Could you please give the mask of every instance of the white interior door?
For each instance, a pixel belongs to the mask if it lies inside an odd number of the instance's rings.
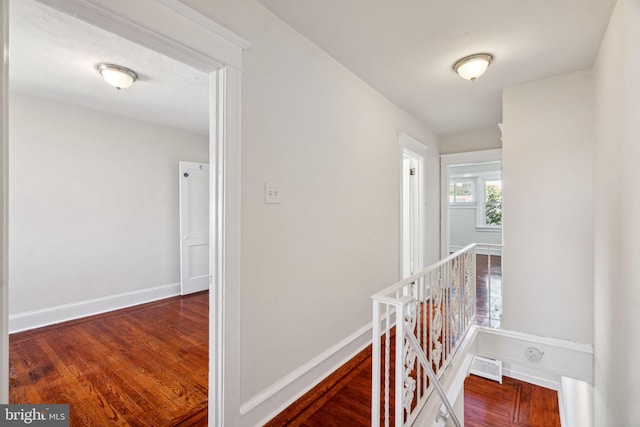
[[[180,212],[181,294],[184,295],[209,289],[209,164],[186,162],[180,162]]]

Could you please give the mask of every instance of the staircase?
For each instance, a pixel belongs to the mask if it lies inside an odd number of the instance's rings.
[[[464,382],[477,355],[500,361],[507,376],[543,387],[559,391],[563,426],[582,425],[570,422],[580,414],[590,416],[590,403],[578,403],[575,397],[567,397],[566,384],[577,384],[562,377],[579,380],[581,390],[588,390],[593,380],[593,347],[588,345],[500,329],[501,303],[501,246],[472,244],[423,270],[373,295],[373,310],[371,426],[460,426],[462,415]]]

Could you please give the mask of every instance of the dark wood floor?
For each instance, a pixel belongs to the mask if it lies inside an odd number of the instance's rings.
[[[502,312],[502,275],[501,256],[492,255],[489,260],[487,255],[479,254],[476,257],[476,304],[477,322],[479,325],[500,328],[500,319]],[[491,280],[491,290],[489,290],[489,277]]]
[[[71,403],[72,426],[119,425],[142,426],[207,425],[208,326],[208,293],[184,296],[10,336],[10,403]],[[302,408],[298,414],[269,425],[306,426],[369,426],[371,402],[371,359],[370,352],[322,393],[322,397]],[[469,392],[475,398],[467,414],[482,413],[482,405],[492,408],[489,415],[504,410],[502,418],[518,422],[504,425],[545,426],[555,424],[534,424],[538,420],[556,417],[546,413],[555,409],[538,401],[545,394],[527,383],[502,392],[489,391],[487,403],[482,403],[482,393],[475,393],[478,387],[472,385]],[[488,315],[501,300],[495,292],[489,293],[486,284],[489,270],[479,254],[477,267],[478,283],[477,301],[479,313]],[[500,257],[493,257],[491,270],[493,285],[500,282]],[[502,405],[499,410],[494,407],[497,395],[507,397],[515,406]],[[467,417],[468,426],[500,426],[491,422],[475,424]]]
[[[10,335],[10,403],[70,403],[71,426],[145,426],[206,425],[206,414],[208,390],[208,292],[179,297],[17,334]]]
[[[336,386],[339,390],[321,406],[307,418],[297,423],[288,424],[292,426],[317,427],[371,426],[371,378],[372,372],[370,356],[343,381]]]
[[[464,408],[465,414],[465,427],[510,427],[514,426],[527,427],[561,427],[557,392],[546,388],[540,387],[508,377],[503,377],[503,384],[499,384],[494,381],[470,375],[465,382],[464,388],[465,400]]]
[[[504,377],[503,384],[470,375],[465,382],[465,426],[470,427],[505,427],[509,426],[532,427],[551,427],[560,426],[557,392],[510,378]],[[365,427],[371,425],[371,360],[369,347],[367,357],[361,357],[361,363],[328,387],[319,386],[321,394],[315,401],[301,400],[308,407],[298,406],[293,413],[277,417],[267,426],[271,427],[286,426],[318,427],[341,426]],[[489,268],[487,256],[478,254],[476,270],[477,278],[477,311],[482,316],[479,323],[486,326],[500,327],[499,319],[489,319],[489,317],[499,317],[501,313],[501,257],[491,256],[491,267]],[[492,289],[489,293],[488,284],[489,271],[491,275]]]
[[[507,377],[503,377],[503,385],[471,374],[465,381],[464,423],[466,427],[560,427],[557,392]],[[321,404],[309,410],[301,411],[296,416],[277,423],[269,423],[269,427],[283,426],[292,427],[367,427],[371,425],[371,359],[367,358],[364,362],[345,377],[321,399]]]

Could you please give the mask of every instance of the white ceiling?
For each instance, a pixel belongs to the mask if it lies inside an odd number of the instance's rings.
[[[13,0],[10,6],[10,90],[27,93],[87,108],[179,128],[202,134],[208,134],[208,74],[133,43],[82,21],[31,0]],[[96,63],[107,62],[125,66],[135,71],[140,79],[131,88],[119,91],[105,83],[95,69]]]
[[[501,90],[508,86],[592,67],[615,0],[346,0],[258,0],[399,106],[441,134],[480,128],[501,122]],[[11,2],[10,27],[10,86],[12,90],[30,93],[85,107],[177,127],[204,134],[208,132],[208,76],[204,73],[31,0],[15,0]],[[462,56],[486,51],[496,56],[486,75],[474,82],[464,81],[452,71],[452,64]],[[102,81],[94,67],[98,62],[111,62],[129,67],[139,74],[140,80],[130,89],[117,91]]]
[[[295,0],[258,0],[264,5],[318,45],[393,102],[425,123],[438,134],[443,134],[480,128],[501,122],[502,108],[502,88],[525,82],[590,68],[593,64],[615,0]],[[484,52],[491,53],[496,58],[487,73],[475,82],[464,81],[453,72],[452,65],[463,56]]]

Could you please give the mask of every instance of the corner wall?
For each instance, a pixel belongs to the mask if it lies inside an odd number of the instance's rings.
[[[11,92],[10,104],[10,156],[9,219],[10,233],[9,248],[11,264],[10,277],[10,313],[14,315],[149,289],[179,283],[179,257],[178,160],[208,162],[208,137],[157,125],[80,108],[28,95]]]
[[[640,160],[640,52],[636,44],[640,38],[640,3],[635,0],[618,0],[601,47],[595,68],[596,94],[596,119],[597,127],[595,175],[595,382],[596,426],[640,426],[640,365],[640,342],[638,336],[640,329],[640,271],[637,264],[640,258],[640,198],[638,171]]]
[[[579,72],[508,88],[503,91],[503,227],[504,238],[503,269],[504,328],[536,335],[563,339],[588,344],[593,343],[593,246],[592,183],[594,152],[593,103],[593,83],[589,72]]]

